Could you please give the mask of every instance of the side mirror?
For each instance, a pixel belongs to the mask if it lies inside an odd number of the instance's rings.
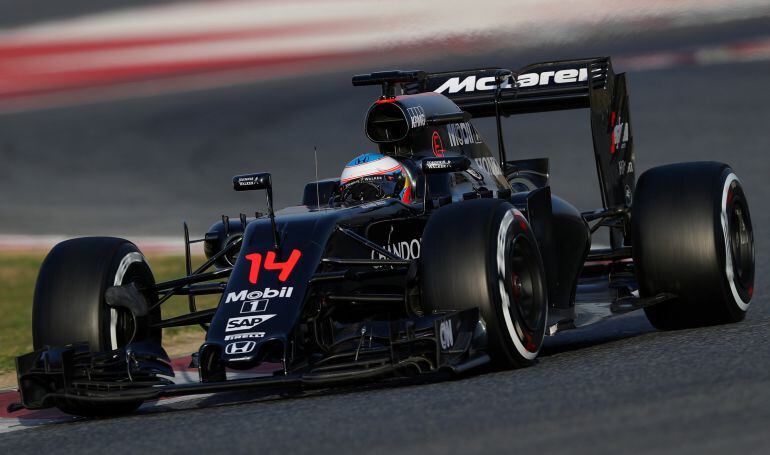
[[[233,177],[233,187],[235,191],[244,191],[268,189],[271,185],[271,173],[255,173],[253,174],[246,174]]]
[[[426,174],[430,174],[465,171],[470,167],[470,159],[464,156],[453,156],[451,157],[436,157],[424,158],[422,161],[422,171]]]

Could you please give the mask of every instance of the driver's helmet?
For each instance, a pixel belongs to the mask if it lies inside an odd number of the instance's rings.
[[[343,170],[340,181],[340,189],[342,202],[367,202],[387,198],[397,198],[406,203],[411,203],[411,183],[407,172],[400,162],[391,157],[376,153],[369,153],[360,155],[348,163]]]

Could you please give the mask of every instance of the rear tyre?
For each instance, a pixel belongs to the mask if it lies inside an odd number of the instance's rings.
[[[648,170],[640,178],[636,188],[632,213],[632,227],[634,258],[641,296],[651,296],[664,292],[674,293],[677,298],[646,308],[645,312],[652,325],[661,330],[673,330],[708,325],[738,322],[744,318],[753,293],[754,275],[754,255],[753,234],[748,204],[740,182],[728,165],[714,162],[698,162],[667,165]]]
[[[436,312],[477,308],[486,326],[490,357],[497,366],[511,368],[525,367],[533,364],[543,343],[546,325],[548,301],[542,261],[536,240],[522,214],[506,201],[489,199],[478,199],[449,205],[437,210],[430,218],[423,233],[420,262],[422,286],[422,305],[427,312]]]
[[[127,310],[110,308],[105,301],[104,294],[108,287],[136,282],[144,287],[154,285],[154,277],[144,257],[134,244],[123,239],[107,237],[88,237],[69,240],[56,245],[46,257],[41,267],[35,289],[32,330],[34,349],[40,349],[88,341],[91,351],[102,352],[118,349],[130,342],[135,330],[133,318]],[[130,401],[107,404],[101,403],[97,404],[78,400],[60,399],[55,404],[63,411],[72,414],[86,416],[103,416],[130,413],[141,405],[141,401]],[[161,330],[150,331],[150,338],[161,343]],[[150,320],[160,318],[159,310],[150,315]],[[155,296],[147,295],[148,302],[152,302]]]

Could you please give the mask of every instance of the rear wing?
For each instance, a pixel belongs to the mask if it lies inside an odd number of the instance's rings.
[[[634,172],[635,168],[631,125],[625,73],[615,75],[609,57],[557,61],[532,64],[514,72],[500,84],[499,107],[501,115],[507,116],[515,114],[585,108],[589,109],[594,150],[602,197],[603,206],[611,210],[631,207],[634,186]],[[497,92],[496,76],[502,71],[498,68],[487,68],[459,71],[421,74],[419,79],[404,85],[405,93],[435,92],[447,96],[462,109],[477,118],[495,116]]]

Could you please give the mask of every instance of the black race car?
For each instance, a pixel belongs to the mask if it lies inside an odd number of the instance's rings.
[[[386,157],[397,165],[380,172],[308,183],[301,205],[273,212],[271,174],[261,173],[234,177],[234,190],[265,190],[268,210],[265,215],[218,220],[202,240],[190,240],[185,226],[188,276],[158,284],[141,252],[128,240],[104,237],[71,239],[54,247],[42,265],[35,291],[32,326],[35,352],[16,358],[22,408],[34,409],[54,406],[74,415],[103,415],[131,412],[144,401],[169,396],[251,388],[323,388],[339,384],[421,374],[458,373],[487,364],[509,369],[533,365],[546,337],[641,308],[655,327],[665,330],[742,320],[753,292],[754,260],[752,229],[747,201],[738,178],[728,165],[714,162],[681,163],[649,169],[637,181],[625,74],[614,74],[608,57],[534,64],[520,70],[484,69],[431,74],[419,71],[391,71],[354,76],[353,85],[380,85],[383,92],[366,114],[365,133],[379,147],[380,157],[363,157],[349,165],[351,169]],[[603,208],[584,213],[550,192],[548,159],[507,160],[500,120],[513,114],[588,107]],[[200,374],[200,383],[177,384],[161,341],[162,328],[201,324],[207,339],[192,359]],[[469,118],[495,117],[498,131],[498,158],[491,152]],[[160,307],[174,295],[189,298],[189,314],[163,320]],[[189,251],[193,242],[203,242],[208,261],[193,271]],[[196,295],[221,295],[218,308],[197,310]],[[592,235],[600,229],[609,230],[609,246],[592,249]],[[273,375],[251,373],[261,364],[278,365]]]

